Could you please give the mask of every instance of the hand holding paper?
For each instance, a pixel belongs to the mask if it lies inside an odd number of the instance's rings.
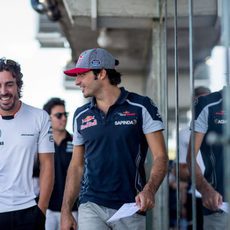
[[[223,202],[221,206],[219,208],[224,211],[224,212],[229,213],[229,208],[230,208],[228,203],[227,202]]]
[[[124,203],[126,204],[122,205],[120,209],[108,220],[106,221],[109,222],[116,221],[116,220],[126,217],[131,216],[137,212],[140,208],[138,207],[136,203]]]

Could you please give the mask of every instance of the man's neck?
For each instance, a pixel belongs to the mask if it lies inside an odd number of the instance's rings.
[[[105,113],[107,113],[109,108],[116,102],[119,97],[121,92],[120,88],[116,87],[112,86],[114,87],[110,87],[108,90],[104,90],[102,93],[99,97],[96,97],[96,101],[97,107]]]
[[[58,130],[53,130],[53,134],[54,140],[57,145],[61,145],[59,144],[63,141],[62,140],[66,138],[67,132],[66,130],[60,130],[62,131]]]

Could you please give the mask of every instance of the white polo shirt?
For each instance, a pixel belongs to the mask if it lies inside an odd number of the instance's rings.
[[[32,176],[33,167],[35,154],[40,153],[54,153],[54,145],[50,120],[48,113],[43,110],[30,106],[24,103],[22,103],[20,110],[16,113],[14,118],[9,120],[2,119],[0,115],[0,213],[28,208],[36,205],[34,188]]]

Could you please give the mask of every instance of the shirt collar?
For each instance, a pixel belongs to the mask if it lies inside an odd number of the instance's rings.
[[[123,87],[120,88],[121,92],[121,93],[119,97],[115,103],[116,104],[123,104],[126,100],[129,94],[129,92]],[[96,100],[94,96],[91,100],[89,107],[91,108],[96,107]]]

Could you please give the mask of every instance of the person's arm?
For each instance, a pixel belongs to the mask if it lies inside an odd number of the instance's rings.
[[[203,205],[207,208],[211,210],[217,210],[222,202],[222,197],[208,182],[204,177],[200,168],[196,160],[195,163],[195,169],[196,185],[197,189],[202,195],[202,199]],[[204,135],[203,133],[195,132],[194,135],[194,147],[195,159],[197,155],[204,137]],[[191,142],[189,145],[187,157],[187,161],[189,166],[190,172],[191,170]]]
[[[77,224],[73,216],[72,215],[72,208],[80,191],[80,184],[83,172],[84,166],[84,146],[74,146],[72,158],[69,166],[66,181],[65,188],[62,206],[61,211],[61,229],[64,230],[77,229]]]
[[[53,188],[54,182],[54,154],[52,153],[41,153],[40,155],[39,153],[40,171],[39,178],[40,188],[40,192],[38,204],[39,207],[45,215],[49,202]]]
[[[137,204],[140,208],[140,211],[146,211],[146,210],[154,207],[155,197],[155,195],[167,172],[168,166],[168,156],[167,156],[165,144],[163,135],[162,131],[156,131],[158,132],[153,132],[145,135],[151,152],[152,154],[152,161],[153,161],[151,170],[148,182],[146,184],[141,192],[137,195],[135,199]]]
[[[179,174],[180,180],[184,182],[188,182],[190,177],[189,168],[188,170],[188,165],[185,163],[179,163]]]
[[[189,171],[186,159],[187,155],[188,148],[190,135],[190,131],[189,128],[185,128],[185,129],[180,130],[179,135],[179,174],[180,180],[184,182],[188,182],[190,177]]]

